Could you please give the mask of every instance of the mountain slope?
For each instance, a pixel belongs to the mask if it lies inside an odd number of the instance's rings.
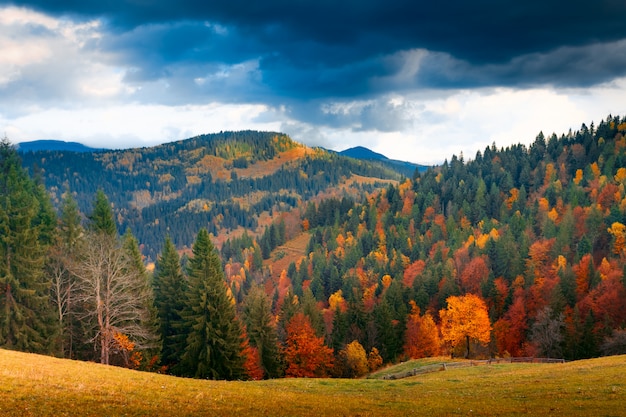
[[[94,152],[40,151],[23,153],[23,166],[32,169],[37,166],[55,203],[59,204],[63,192],[69,189],[75,196],[81,210],[88,214],[96,191],[100,187],[110,199],[122,231],[128,226],[144,246],[144,253],[154,259],[167,233],[179,248],[190,247],[196,232],[203,226],[220,239],[234,231],[249,230],[252,234],[260,233],[281,213],[292,212],[314,198],[350,195],[359,199],[366,193],[386,185],[386,180],[399,180],[402,175],[396,170],[366,161],[354,160],[316,148],[309,148],[280,133],[245,131],[205,135],[148,148]]]
[[[17,144],[17,150],[22,153],[28,152],[49,151],[60,151],[83,152],[94,152],[102,149],[92,148],[77,142],[68,142],[57,140],[34,140],[36,141],[22,142]]]

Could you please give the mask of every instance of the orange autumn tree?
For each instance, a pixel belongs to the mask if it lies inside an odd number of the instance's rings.
[[[466,358],[470,357],[470,340],[476,341],[482,344],[487,344],[490,340],[491,327],[486,304],[481,298],[473,294],[467,294],[463,296],[452,296],[446,299],[448,308],[440,310],[439,314],[441,319],[441,330],[444,341],[450,343],[453,348],[461,343],[465,342],[466,346]]]
[[[333,349],[324,345],[323,337],[317,337],[308,317],[302,313],[296,313],[286,327],[287,336],[284,351],[284,359],[287,364],[287,368],[285,372],[285,376],[290,377],[323,377],[328,376],[329,372],[332,368],[333,354]]]
[[[424,316],[420,316],[420,309],[412,299],[410,302],[411,308],[411,312],[408,317],[406,326],[404,351],[407,356],[413,359],[436,356],[440,353],[440,343],[439,331],[431,315],[427,312]]]
[[[143,359],[143,356],[141,352],[135,350],[136,344],[130,340],[128,336],[122,333],[115,331],[113,335],[114,343],[114,349],[112,350],[119,352],[122,358],[123,364],[124,367],[132,369],[138,369]]]

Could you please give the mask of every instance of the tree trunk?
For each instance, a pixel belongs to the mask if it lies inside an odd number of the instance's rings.
[[[470,339],[469,335],[466,335],[466,354],[465,358],[468,359],[469,359],[470,353]]]

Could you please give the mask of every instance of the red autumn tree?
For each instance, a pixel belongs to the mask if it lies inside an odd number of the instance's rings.
[[[409,265],[404,271],[403,278],[403,284],[408,287],[412,287],[415,279],[422,273],[426,265],[423,260],[417,260]]]
[[[481,293],[481,285],[489,276],[490,270],[483,256],[479,256],[472,259],[462,271],[460,277],[460,281],[461,287],[465,292],[475,294],[477,295]]]
[[[410,301],[412,310],[408,317],[406,328],[405,337],[404,351],[406,355],[414,359],[439,355],[441,340],[440,342],[439,331],[431,315],[427,312],[424,316],[420,316],[420,310],[413,300]]]
[[[592,258],[590,254],[585,254],[581,259],[579,263],[573,267],[574,272],[576,277],[576,294],[578,300],[581,300],[586,296],[589,291],[590,279],[591,275],[593,272],[593,262]]]
[[[600,274],[601,282],[589,292],[588,296],[590,305],[594,315],[598,319],[613,323],[614,326],[619,327],[623,326],[626,322],[626,290],[623,284],[623,271],[621,266],[617,260],[608,261],[605,257],[596,271]]]
[[[504,316],[494,324],[494,334],[498,351],[501,355],[507,353],[513,356],[519,356],[523,354],[523,344],[525,340],[525,332],[527,328],[527,315],[523,293],[522,289],[518,289],[515,294],[513,303]]]
[[[480,343],[485,344],[490,341],[491,326],[485,302],[479,297],[473,294],[467,294],[463,296],[451,296],[446,300],[448,307],[439,311],[441,322],[441,329],[444,341],[448,342],[454,347],[464,342],[466,346],[466,357],[470,357],[470,340],[474,340]]]
[[[326,377],[332,368],[333,354],[333,350],[325,345],[322,337],[317,337],[308,317],[302,313],[296,313],[286,327],[287,338],[284,350],[284,358],[287,364],[285,376],[290,377]]]
[[[246,359],[244,363],[244,370],[247,376],[252,380],[261,380],[265,377],[265,373],[261,362],[261,358],[259,352],[257,348],[250,345],[248,336],[247,332],[244,327],[244,330],[242,348],[243,353]]]

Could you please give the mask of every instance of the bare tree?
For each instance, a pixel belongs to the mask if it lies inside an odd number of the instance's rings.
[[[60,347],[62,354],[69,358],[73,358],[73,330],[71,324],[72,309],[74,300],[72,296],[75,289],[75,277],[70,270],[70,261],[67,256],[60,252],[60,248],[55,246],[51,251],[46,266],[46,272],[51,282],[51,300],[56,309],[56,315],[58,319],[61,333],[59,337],[60,341]]]
[[[531,339],[538,349],[538,354],[548,357],[557,357],[561,356],[561,344],[563,340],[564,317],[561,312],[556,317],[552,317],[552,308],[546,307],[537,313],[536,322],[532,325],[531,334]]]
[[[80,319],[89,333],[88,340],[99,346],[101,363],[109,365],[112,355],[117,349],[116,335],[126,335],[138,350],[154,347],[158,338],[151,324],[151,313],[147,307],[151,289],[144,274],[140,273],[132,264],[132,259],[117,237],[95,232],[91,232],[86,235],[86,244],[79,259],[72,268],[77,280],[76,297],[81,306]]]
[[[612,334],[612,335],[604,339],[604,341],[600,348],[602,355],[608,356],[609,355],[619,355],[626,354],[626,330],[622,329],[615,329]]]

